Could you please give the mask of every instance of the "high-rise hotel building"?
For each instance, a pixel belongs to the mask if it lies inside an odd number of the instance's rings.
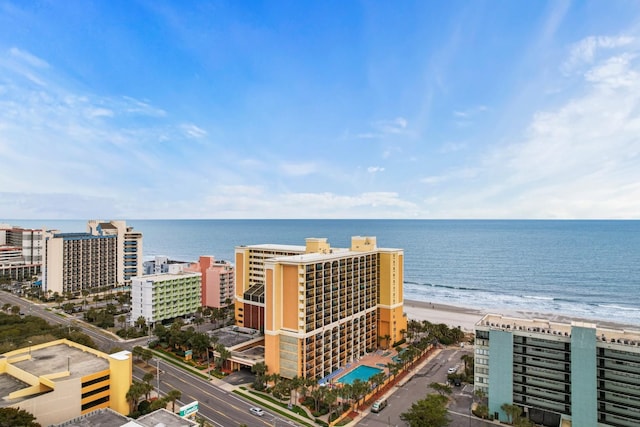
[[[143,274],[142,233],[134,231],[132,227],[127,227],[125,221],[88,221],[88,231],[83,233],[73,233],[47,232],[45,240],[45,260],[43,266],[43,290],[61,294],[68,292],[77,293],[85,289],[95,289],[101,287],[113,287],[130,283],[132,278]]]
[[[391,342],[400,340],[407,321],[403,311],[403,250],[378,248],[375,237],[352,237],[350,249],[331,248],[325,238],[307,238],[305,246],[261,245],[236,247],[236,317],[238,325],[263,329],[265,336],[265,362],[270,372],[289,378],[296,376],[320,379],[377,347],[379,339],[388,335]]]
[[[40,273],[43,259],[44,249],[44,229],[26,229],[5,224],[0,224],[0,276],[7,276],[17,280],[30,279]]]
[[[526,416],[538,425],[553,426],[601,427],[605,426],[630,427],[640,426],[640,331],[596,327],[594,324],[582,322],[563,323],[540,319],[524,319],[489,314],[476,324],[475,351],[475,389],[483,391],[488,399],[489,414],[502,421],[507,420],[507,416],[501,408],[504,403],[521,407]]]

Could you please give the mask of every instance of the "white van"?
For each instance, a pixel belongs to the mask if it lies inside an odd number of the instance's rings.
[[[382,399],[375,401],[372,406],[371,409],[372,412],[377,413],[379,412],[387,406],[387,400],[385,399]]]

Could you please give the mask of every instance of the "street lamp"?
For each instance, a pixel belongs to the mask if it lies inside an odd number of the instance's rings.
[[[209,353],[209,349],[207,346],[207,374],[208,380],[209,382],[211,378],[210,375],[210,364]]]
[[[159,374],[160,376],[159,364],[160,360],[158,359],[160,358],[156,359],[157,365],[157,375],[156,373],[157,381],[157,395],[159,399],[160,397],[160,381]]]
[[[30,340],[28,341],[29,345],[29,356],[31,359],[31,349],[32,341]]]

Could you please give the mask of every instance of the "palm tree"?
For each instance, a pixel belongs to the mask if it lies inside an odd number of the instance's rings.
[[[122,327],[122,328],[126,330],[126,316],[124,315],[120,315],[119,317],[118,315],[117,321],[121,323]]]
[[[291,400],[294,396],[294,391],[295,393],[295,397],[293,403],[293,404],[297,404],[298,402],[298,388],[303,384],[304,378],[302,378],[296,375],[290,381],[291,390],[290,397],[290,402],[291,404]]]
[[[175,412],[175,405],[176,401],[180,399],[182,395],[180,391],[175,389],[171,389],[167,394],[168,401],[169,400],[172,404],[172,412],[176,413]]]
[[[150,392],[153,388],[150,383],[154,378],[154,375],[151,373],[145,373],[142,379],[143,379],[144,384],[147,386],[146,399],[149,400],[149,394]],[[158,395],[160,391],[161,390],[158,390]]]
[[[315,387],[311,392],[311,397],[313,398],[315,405],[315,411],[318,412],[319,410],[319,404],[320,400],[322,400],[325,395],[326,389],[325,387]]]
[[[355,379],[352,384],[352,387],[353,395],[356,401],[356,405],[360,405],[360,399],[364,397],[369,389],[369,385],[359,379]]]
[[[336,389],[329,389],[325,394],[324,399],[324,403],[328,405],[329,409],[328,420],[331,421],[332,411],[333,413],[333,407],[334,403],[336,403],[338,396],[338,390]]]
[[[374,385],[375,383],[375,391],[377,392],[380,387],[384,382],[386,378],[386,376],[383,372],[379,372],[371,377],[370,380]]]
[[[134,411],[141,396],[145,394],[146,390],[143,383],[141,383],[134,381],[131,385],[129,389],[126,394],[126,399],[128,403],[129,401],[130,406],[130,410],[131,414]]]
[[[393,380],[398,373],[400,369],[400,366],[397,364],[392,362],[388,362],[387,365],[387,367],[392,378]]]
[[[225,347],[220,344],[218,348],[218,351],[219,355],[217,359],[219,364],[219,369],[222,370],[226,361],[231,357],[231,352],[225,348]]]
[[[474,356],[469,354],[465,354],[461,356],[461,359],[464,363],[464,368],[465,374],[467,374],[467,370],[469,366],[473,366],[474,358]]]
[[[386,345],[386,349],[388,349],[389,348],[391,343],[390,342],[391,336],[389,334],[385,334],[383,337],[383,338],[385,341]]]
[[[268,371],[267,365],[263,362],[259,362],[252,366],[251,371],[256,374],[256,379],[254,383],[254,388],[260,390],[264,390],[265,376]]]

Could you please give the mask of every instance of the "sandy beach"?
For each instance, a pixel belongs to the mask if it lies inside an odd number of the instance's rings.
[[[598,327],[633,330],[640,331],[640,325],[630,325],[591,319],[571,318],[565,316],[552,313],[544,313],[533,311],[514,311],[504,310],[497,312],[494,310],[490,311],[486,311],[475,309],[421,301],[409,300],[404,300],[404,311],[409,319],[420,321],[425,320],[437,324],[443,323],[451,327],[459,327],[466,332],[474,332],[474,325],[487,313],[498,314],[519,318],[526,318],[531,319],[536,318],[566,323],[570,323],[574,320],[595,323]]]
[[[474,325],[487,313],[479,310],[428,302],[411,300],[404,300],[404,311],[409,319],[420,321],[425,320],[437,324],[443,323],[451,327],[459,327],[464,331],[474,332]]]

